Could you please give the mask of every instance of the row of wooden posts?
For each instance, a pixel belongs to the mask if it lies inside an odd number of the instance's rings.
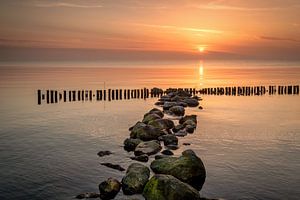
[[[279,95],[299,95],[299,85],[294,86],[290,85],[291,86],[255,86],[233,87],[226,87],[204,88],[200,89],[192,88],[171,88],[164,90],[158,88],[146,89],[148,88],[136,89],[107,89],[92,91],[94,90],[64,90],[60,91],[56,90],[37,90],[37,94],[38,104],[46,103],[49,104],[63,102],[88,101],[94,101],[92,100],[100,101],[125,100],[134,99],[144,99],[152,97],[158,97],[172,91],[182,90],[194,95],[200,94],[201,95],[216,95],[239,96],[244,96],[263,95],[267,94],[272,95],[278,94]]]

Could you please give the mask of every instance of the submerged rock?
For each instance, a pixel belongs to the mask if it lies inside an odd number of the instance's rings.
[[[121,184],[118,180],[111,178],[109,178],[109,179],[99,184],[100,198],[103,200],[107,200],[114,199],[116,195],[117,195],[121,188]]]
[[[157,174],[152,177],[146,185],[143,192],[143,196],[144,196],[146,200],[200,200],[200,196],[199,192],[189,185],[185,183],[170,175]]]
[[[164,102],[163,106],[163,110],[169,110],[171,107],[176,106],[177,106],[177,102]]]
[[[148,162],[149,158],[147,155],[143,154],[143,155],[133,157],[129,157],[133,160],[134,160],[142,162]]]
[[[163,158],[158,160],[154,160],[151,164],[151,169],[157,174],[165,174],[172,175],[182,181],[189,184],[198,190],[202,190],[201,189],[205,181],[206,175],[206,171],[203,163],[199,157],[197,157],[195,153],[191,150],[187,150],[183,152],[182,151],[182,156],[178,157],[173,157]]]
[[[155,160],[156,160],[169,157],[170,156],[164,155],[155,155]]]
[[[80,199],[95,198],[99,198],[100,196],[101,195],[93,192],[89,192],[87,193],[83,193],[76,196],[75,198]]]
[[[121,171],[125,171],[125,169],[119,165],[118,164],[106,163],[100,163],[101,165],[114,169]]]
[[[149,168],[141,164],[137,163],[133,163],[127,169],[125,177],[123,177],[122,182],[122,189],[124,194],[127,195],[131,195],[139,193],[142,193],[144,187],[148,181],[150,175],[150,171]]]
[[[127,151],[134,151],[137,145],[143,141],[139,139],[127,138],[126,140],[125,138],[124,145],[124,149]]]
[[[179,116],[183,116],[185,114],[185,110],[184,107],[180,106],[174,106],[170,108],[169,111],[173,113],[175,115]]]
[[[150,155],[152,155],[158,153],[161,149],[162,148],[159,142],[160,141],[152,140],[154,141],[142,142],[136,147],[136,148],[134,152],[135,155],[138,156],[145,154]]]
[[[130,134],[130,138],[137,138],[142,140],[145,141],[155,140],[160,136],[166,134],[163,131],[158,128],[156,128],[150,125],[147,125],[143,123],[136,125],[132,130]]]
[[[100,151],[96,154],[100,157],[106,156],[112,154],[112,152],[108,151]]]

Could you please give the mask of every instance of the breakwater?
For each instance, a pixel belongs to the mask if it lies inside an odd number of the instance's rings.
[[[233,96],[252,96],[275,95],[299,95],[299,85],[272,85],[268,86],[236,86],[204,88],[170,88],[163,90],[164,89],[155,88],[147,89],[149,88],[131,89],[116,89],[114,88],[110,89],[88,90],[57,90],[51,89],[45,90],[37,89],[37,105],[46,104],[52,104],[64,102],[74,102],[79,101],[83,102],[100,101],[130,100],[131,99],[144,99],[156,97],[159,97],[171,91],[184,91],[194,95],[198,94],[202,95]]]

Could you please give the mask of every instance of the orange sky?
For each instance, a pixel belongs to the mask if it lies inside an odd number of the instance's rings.
[[[0,33],[0,46],[25,47],[111,49],[166,51],[197,52],[202,49],[204,53],[225,52],[236,54],[255,56],[275,56],[286,55],[300,58],[300,0],[253,0],[249,1],[239,0],[116,0],[31,0],[24,1],[18,0],[1,0],[0,5],[0,18],[1,22]]]

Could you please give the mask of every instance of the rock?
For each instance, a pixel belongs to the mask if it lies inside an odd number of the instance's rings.
[[[173,121],[169,119],[155,119],[157,120],[150,121],[148,124],[153,126],[154,127],[161,129],[171,129],[175,126]]]
[[[92,193],[83,193],[76,196],[75,198],[79,199],[94,198],[99,198],[100,196],[101,195],[96,193],[90,192]]]
[[[197,107],[201,110],[204,108],[201,106]]]
[[[156,160],[169,157],[170,156],[164,155],[155,155],[155,160]]]
[[[177,145],[178,143],[178,139],[175,135],[171,134],[167,134],[169,135],[164,135],[160,137],[162,141],[163,141],[165,146],[170,145]]]
[[[164,132],[161,130],[150,125],[147,125],[142,123],[138,125],[133,128],[130,134],[130,138],[136,138],[140,139],[144,141],[156,140],[159,136],[164,135]]]
[[[151,94],[158,95],[158,94],[162,94],[163,92],[163,90],[159,88],[155,87],[151,89]]]
[[[171,151],[167,149],[168,150],[163,150],[161,153],[164,155],[173,155],[175,154]]]
[[[149,181],[146,185],[143,192],[143,196],[144,196],[146,200],[200,200],[200,196],[199,192],[189,185],[185,183],[182,182],[176,178],[170,175],[156,174]]]
[[[188,146],[192,144],[189,143],[183,143],[183,145]]]
[[[97,155],[100,157],[106,156],[112,154],[112,152],[108,151],[99,151]]]
[[[164,146],[168,149],[173,150],[177,150],[179,148],[178,145],[175,145],[172,144]]]
[[[178,125],[177,125],[171,130],[175,133],[183,129],[184,129],[184,125],[180,124]]]
[[[190,93],[183,90],[179,90],[178,92],[177,90],[177,95],[183,97],[191,97],[192,95]]]
[[[149,158],[147,155],[143,154],[143,155],[133,157],[129,157],[133,160],[134,160],[142,162],[148,162]]]
[[[129,131],[131,131],[135,128],[137,128],[147,125],[145,123],[138,121],[136,124],[129,128]]]
[[[158,119],[162,119],[161,118],[159,115],[152,113],[146,113],[143,120],[141,121],[146,124],[147,124],[151,121]]]
[[[193,120],[186,120],[182,125],[185,127],[189,125],[190,126],[191,126],[195,129],[197,125]]]
[[[185,130],[181,130],[177,132],[176,131],[175,136],[182,137],[186,136],[187,134],[187,132]]]
[[[164,102],[163,106],[163,110],[169,110],[171,107],[176,106],[177,106],[177,102]]]
[[[194,126],[190,125],[187,125],[185,128],[188,133],[193,133],[195,129]]]
[[[121,171],[125,171],[125,169],[119,165],[110,163],[100,163],[101,165],[114,169]]]
[[[184,99],[184,102],[187,103],[188,106],[191,107],[197,107],[199,104],[198,100],[191,98],[188,98]]]
[[[162,106],[164,105],[164,102],[160,101],[157,102],[153,105]]]
[[[137,163],[133,163],[127,169],[125,177],[123,177],[122,182],[122,189],[124,194],[127,195],[131,195],[135,194],[142,193],[143,189],[145,185],[148,181],[150,175],[150,171],[149,168],[141,164]]]
[[[185,121],[190,120],[194,121],[196,125],[197,123],[197,116],[195,115],[187,115],[183,117],[179,120],[179,124],[183,124]]]
[[[155,140],[152,141],[145,142],[141,142],[136,148],[134,152],[135,155],[138,156],[145,154],[150,155],[152,155],[158,153],[161,149],[162,148],[159,142]]]
[[[162,118],[164,117],[164,113],[160,110],[156,108],[151,109],[148,113],[155,114],[156,114]]]
[[[143,141],[139,139],[127,138],[126,140],[125,138],[124,145],[124,149],[127,151],[134,151],[137,145]]]
[[[103,200],[107,200],[114,199],[116,195],[117,195],[121,188],[121,184],[118,180],[111,178],[109,178],[109,179],[99,184],[100,198]]]
[[[183,155],[177,158],[175,157],[161,158],[163,159],[154,160],[151,164],[151,166],[150,166],[154,173],[159,174],[165,174],[172,175],[182,181],[192,186],[197,190],[201,190],[202,187],[205,181],[206,175],[206,171],[202,161],[201,160],[192,150],[187,150],[181,153]]]
[[[180,106],[174,106],[170,108],[169,111],[170,111],[175,115],[179,116],[183,116],[185,112],[185,111],[184,107]]]
[[[177,102],[178,107],[179,106],[186,107],[189,105],[187,103],[183,102]]]

